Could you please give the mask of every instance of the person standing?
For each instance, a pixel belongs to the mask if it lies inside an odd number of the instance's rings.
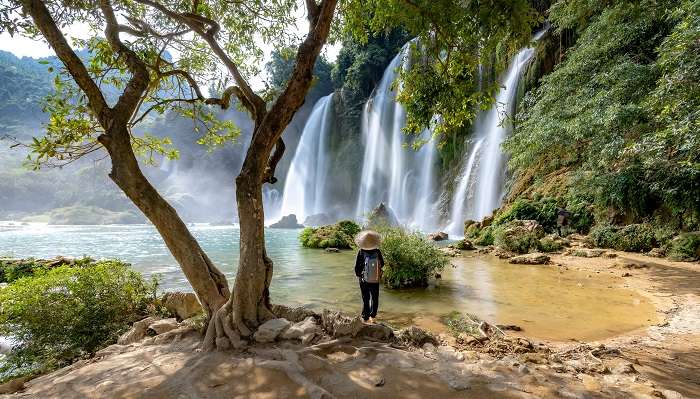
[[[379,303],[379,288],[384,262],[379,246],[381,243],[381,235],[375,231],[367,230],[361,232],[356,236],[355,241],[359,248],[356,259],[355,268],[355,274],[358,278],[363,304],[362,313],[362,317],[365,322],[374,323],[377,314]]]

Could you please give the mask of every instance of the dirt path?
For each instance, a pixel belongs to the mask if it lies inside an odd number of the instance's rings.
[[[700,267],[696,264],[672,262],[639,255],[617,253],[615,258],[587,258],[559,255],[553,257],[554,265],[542,267],[562,267],[610,275],[611,281],[638,292],[651,300],[658,309],[660,324],[600,342],[557,342],[537,343],[528,350],[494,351],[501,344],[468,346],[464,343],[408,349],[369,340],[339,340],[309,348],[288,340],[250,347],[243,351],[204,353],[196,350],[200,337],[193,331],[166,345],[135,344],[109,347],[94,359],[81,362],[28,382],[24,391],[9,398],[381,398],[700,398]]]

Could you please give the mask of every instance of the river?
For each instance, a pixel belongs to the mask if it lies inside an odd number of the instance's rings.
[[[600,339],[631,331],[649,325],[654,318],[654,307],[647,299],[630,290],[620,288],[614,277],[602,274],[592,275],[553,266],[535,266],[511,265],[495,257],[467,252],[463,256],[452,259],[452,265],[426,289],[381,290],[379,318],[399,326],[411,323],[439,331],[445,328],[440,322],[440,317],[453,311],[467,312],[494,323],[520,325],[527,336],[550,340],[567,340],[573,338],[583,340]],[[190,290],[187,281],[154,228],[148,225],[57,226],[0,222],[0,256],[48,258],[58,256],[105,258],[120,258],[147,276],[159,274],[164,290]],[[361,304],[357,281],[353,273],[355,252],[327,253],[321,250],[302,248],[298,240],[299,230],[266,229],[266,242],[269,255],[274,261],[274,275],[271,288],[272,302],[307,306],[314,309],[329,308],[358,313]],[[215,263],[232,280],[235,275],[238,258],[238,227],[197,224],[190,227],[193,233]]]

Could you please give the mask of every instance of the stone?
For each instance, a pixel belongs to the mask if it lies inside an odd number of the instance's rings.
[[[33,376],[25,376],[13,379],[12,379],[7,382],[0,384],[0,394],[12,394],[16,393],[25,389],[25,383],[30,380]]]
[[[395,214],[392,209],[387,207],[382,201],[370,214],[367,220],[367,227],[380,227],[385,226],[394,227],[399,226],[399,222]]]
[[[289,214],[291,215],[284,216],[277,222],[270,225],[269,228],[290,229],[294,229],[303,228],[304,226],[298,223],[297,218],[295,214]]]
[[[258,327],[257,331],[254,333],[254,337],[255,341],[262,343],[266,343],[275,341],[275,339],[287,329],[291,326],[291,322],[286,319],[282,318],[277,318],[269,320]]]
[[[565,255],[570,255],[578,257],[592,258],[597,257],[601,257],[606,251],[599,249],[589,249],[581,248],[579,249],[573,249],[566,252],[565,251]]]
[[[407,345],[417,347],[421,347],[427,343],[435,344],[437,341],[434,336],[425,330],[415,326],[410,326],[400,330],[397,334],[397,338],[402,342]]]
[[[428,234],[427,239],[433,241],[443,241],[448,239],[449,237],[448,233],[444,232],[438,232],[434,233]]]
[[[322,324],[323,328],[332,336],[336,338],[344,336],[356,336],[364,326],[364,324],[359,316],[353,317],[349,317],[337,312],[332,311],[325,309],[321,316]]]
[[[338,253],[341,251],[337,248],[329,247],[330,248],[325,248],[325,252],[332,253]]]
[[[531,254],[526,254],[513,257],[509,259],[509,263],[514,264],[536,265],[537,264],[546,264],[550,261],[550,257],[542,253],[529,253]]]
[[[493,216],[487,216],[486,218],[485,216],[479,224],[479,227],[482,228],[482,229],[491,225],[493,221]]]
[[[148,328],[152,323],[160,319],[160,318],[153,316],[144,319],[140,321],[134,323],[130,329],[118,338],[117,343],[121,345],[126,345],[134,343],[139,341],[146,337]]]
[[[611,371],[615,374],[637,374],[637,371],[632,363],[626,362],[621,362],[621,363],[615,366]]]
[[[324,213],[320,213],[318,214],[311,215],[305,218],[303,225],[307,226],[316,227],[325,225],[329,225],[335,223],[335,219]]]
[[[465,250],[474,250],[476,249],[472,241],[471,241],[467,239],[463,239],[454,244],[454,245],[456,249]]]
[[[153,331],[157,335],[162,334],[175,329],[179,327],[177,320],[174,318],[165,319],[154,321],[148,326],[148,330]]]
[[[164,305],[169,312],[174,315],[180,320],[188,319],[203,312],[203,309],[194,293],[178,292],[169,292],[164,294],[163,300]]]
[[[452,257],[456,257],[462,254],[461,253],[458,249],[457,249],[449,247],[442,247],[444,248],[440,248],[440,251],[446,255]]]
[[[364,337],[370,338],[381,341],[388,341],[394,337],[394,331],[389,327],[383,324],[379,323],[369,324],[363,326],[358,335]]]
[[[286,319],[294,323],[302,321],[309,317],[313,317],[317,320],[320,320],[321,316],[317,314],[313,311],[307,308],[303,307],[292,307],[276,304],[272,304],[272,311],[277,317]]]
[[[287,330],[282,333],[280,337],[283,339],[300,339],[304,336],[315,333],[320,331],[320,327],[315,321],[314,317],[307,317],[307,318],[290,326]]]
[[[620,260],[613,265],[613,267],[632,270],[637,269],[648,268],[648,265],[634,261],[626,260]]]
[[[666,257],[666,251],[662,248],[652,248],[648,253],[647,251],[647,255],[653,257],[662,258]]]
[[[490,253],[491,251],[491,254],[501,259],[509,259],[514,256],[516,256],[516,254],[512,252],[499,247],[492,247]]]

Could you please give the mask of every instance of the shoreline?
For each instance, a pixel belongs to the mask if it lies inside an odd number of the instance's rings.
[[[686,398],[700,397],[700,382],[697,371],[700,345],[700,270],[697,263],[675,262],[632,253],[606,251],[617,255],[612,258],[582,258],[558,254],[552,255],[552,264],[541,267],[560,267],[623,278],[618,284],[650,299],[660,320],[647,327],[599,340],[585,341],[554,341],[530,340],[526,333],[508,333],[507,348],[500,353],[496,342],[473,346],[439,335],[437,343],[414,348],[399,347],[372,339],[356,338],[334,343],[321,350],[285,341],[253,345],[241,351],[206,353],[195,350],[200,339],[197,335],[184,336],[162,344],[136,344],[107,348],[95,358],[83,361],[27,382],[25,391],[7,397],[50,397],[69,388],[77,395],[60,397],[136,397],[165,398],[177,388],[201,398],[230,397],[231,393],[240,392],[225,377],[239,370],[247,385],[258,387],[242,397],[387,397],[420,393],[450,397],[558,397],[582,395],[593,397]],[[221,382],[204,388],[191,379],[205,372],[207,376]],[[186,364],[199,364],[200,371],[191,370],[182,376]],[[155,363],[166,365],[166,358],[174,363],[159,371],[152,370]],[[178,378],[193,384],[190,388],[184,388]],[[140,377],[133,369],[151,370]],[[423,381],[417,385],[405,380]]]

